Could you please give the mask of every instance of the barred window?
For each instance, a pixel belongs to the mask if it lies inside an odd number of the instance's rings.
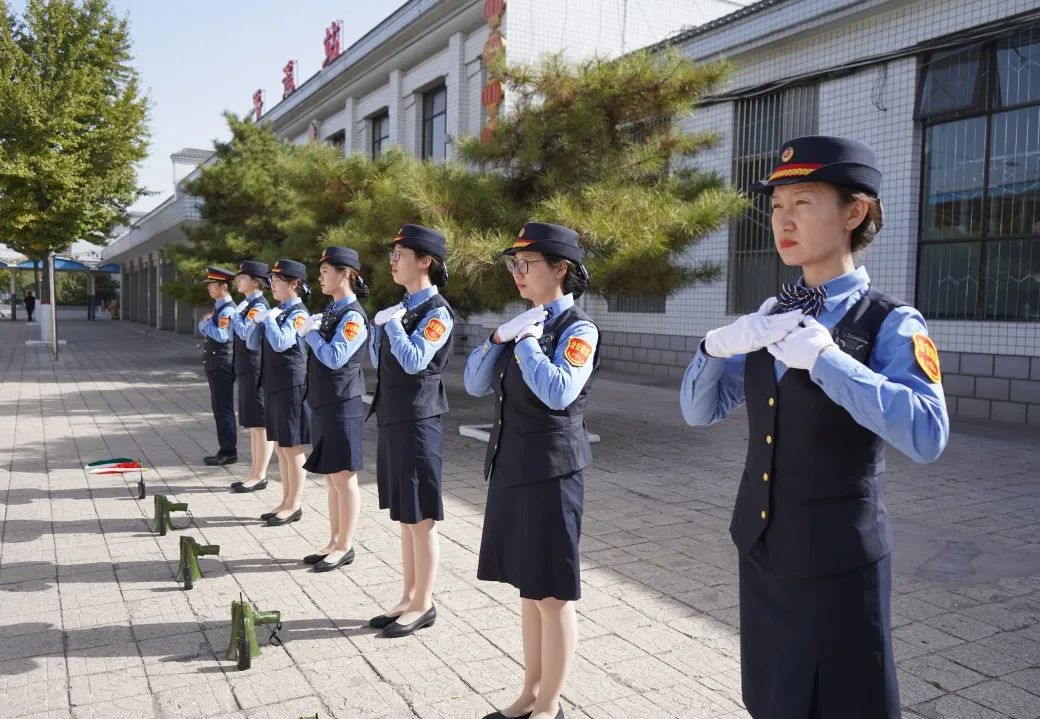
[[[1040,28],[1033,27],[987,43],[934,53],[923,59],[916,117],[922,122],[924,135],[920,227],[917,275],[917,306],[926,317],[943,319],[1040,321]]]
[[[768,176],[775,161],[780,143],[793,138],[817,133],[818,101],[817,85],[809,84],[738,102],[735,108],[733,178],[735,187],[749,195],[752,205],[748,212],[730,225],[727,307],[730,314],[743,314],[756,310],[764,299],[776,292],[781,283],[796,281],[800,275],[799,267],[785,267],[775,250],[770,220],[769,196],[748,192],[751,184]]]

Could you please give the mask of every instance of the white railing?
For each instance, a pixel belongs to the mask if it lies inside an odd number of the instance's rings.
[[[135,223],[128,232],[103,250],[101,254],[101,262],[107,262],[156,236],[160,233],[188,221],[201,219],[202,199],[186,194],[172,196]]]

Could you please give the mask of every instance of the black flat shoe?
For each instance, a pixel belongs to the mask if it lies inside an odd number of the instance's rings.
[[[323,559],[315,564],[313,568],[315,572],[324,572],[331,571],[345,565],[351,564],[355,558],[355,553],[352,547],[341,557],[337,561],[330,563]]]
[[[437,615],[435,605],[414,621],[408,624],[401,624],[396,620],[390,624],[383,628],[383,635],[390,638],[397,638],[407,636],[424,627],[432,626],[435,622]]]
[[[531,712],[526,713],[517,717],[509,717],[498,711],[492,713],[487,715],[482,719],[527,719],[531,716]]]
[[[304,557],[302,561],[308,565],[313,565],[317,564],[323,560],[328,554],[311,554]]]
[[[212,456],[204,457],[203,461],[206,466],[219,466],[237,463],[238,459],[236,454],[218,454]]]
[[[268,481],[265,479],[252,486],[247,486],[239,481],[232,483],[231,490],[236,493],[248,493],[266,489],[268,485]]]
[[[281,526],[298,521],[302,518],[302,509],[299,509],[284,518],[279,518],[276,514],[270,517],[266,522],[267,526]]]
[[[400,615],[392,616],[381,614],[369,620],[369,626],[378,629],[382,629],[395,622]]]
[[[266,512],[260,515],[260,520],[265,522],[277,516],[277,512]]]

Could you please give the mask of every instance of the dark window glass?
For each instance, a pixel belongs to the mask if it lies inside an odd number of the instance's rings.
[[[443,161],[446,156],[446,107],[447,97],[446,88],[442,85],[423,94],[422,99],[423,122],[422,145],[422,158],[438,161]]]

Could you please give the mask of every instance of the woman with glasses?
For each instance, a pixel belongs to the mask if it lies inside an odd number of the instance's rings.
[[[302,339],[296,335],[309,316],[303,303],[310,291],[305,282],[306,268],[302,263],[280,258],[271,269],[271,292],[279,306],[257,313],[252,320],[261,327],[246,340],[249,349],[262,352],[260,380],[264,395],[265,422],[268,439],[275,442],[282,487],[282,501],[275,509],[260,516],[270,526],[279,526],[298,521],[302,516],[301,506],[304,476],[305,446],[310,440],[310,411],[305,399],[307,361]]]
[[[324,294],[333,299],[322,314],[311,315],[296,332],[309,347],[307,373],[307,402],[311,410],[311,437],[312,451],[303,467],[306,471],[327,476],[330,539],[322,550],[303,559],[317,572],[331,571],[354,561],[353,536],[360,510],[360,495],[356,471],[362,469],[363,406],[362,397],[365,387],[361,364],[366,336],[367,315],[357,299],[370,293],[359,273],[361,265],[358,253],[351,248],[328,247],[320,258],[319,283]]]
[[[401,227],[390,249],[390,269],[394,282],[407,291],[402,302],[375,314],[370,345],[371,360],[377,368],[377,385],[370,413],[376,415],[378,427],[377,482],[380,509],[389,509],[391,519],[401,524],[401,550],[404,585],[400,601],[391,609],[369,621],[389,637],[403,637],[434,623],[437,614],[432,597],[439,561],[439,549],[436,522],[443,520],[441,485],[443,438],[441,415],[449,410],[441,375],[452,352],[453,311],[437,288],[447,282],[445,238],[437,231],[410,223]]]
[[[536,719],[563,718],[560,695],[578,638],[574,602],[580,598],[579,542],[583,509],[583,469],[592,461],[583,415],[592,379],[599,366],[598,329],[574,301],[588,288],[589,276],[583,265],[577,232],[557,225],[529,221],[513,245],[502,253],[519,295],[534,306],[503,325],[470,355],[465,372],[465,387],[472,396],[496,395],[496,412],[483,470],[489,485],[478,564],[478,579],[508,583],[519,589],[522,607],[522,631],[525,673],[521,694],[511,705],[484,718],[522,717]]]

